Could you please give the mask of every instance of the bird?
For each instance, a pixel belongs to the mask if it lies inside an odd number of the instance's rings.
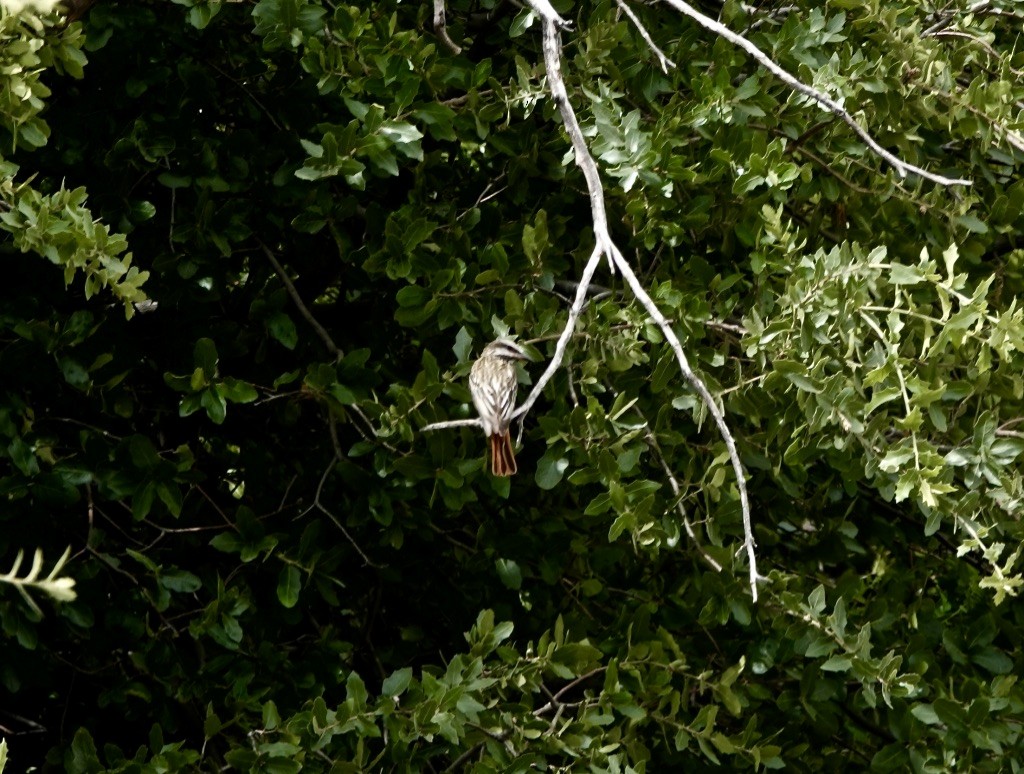
[[[509,428],[515,405],[517,390],[517,378],[515,362],[531,359],[520,345],[506,338],[498,338],[485,346],[470,370],[469,384],[473,402],[479,414],[482,428],[489,439],[492,475],[499,477],[506,477],[516,474],[517,468]]]

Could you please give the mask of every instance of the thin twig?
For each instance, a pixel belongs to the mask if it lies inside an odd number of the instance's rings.
[[[177,188],[171,185],[170,190],[169,226],[168,227],[168,244],[171,254],[175,254],[177,251],[175,247],[174,240],[175,215],[176,209],[176,192]],[[169,157],[165,157],[164,162],[169,173],[171,168]]]
[[[538,399],[544,387],[560,366],[564,358],[567,345],[574,332],[575,325],[585,305],[588,285],[595,272],[603,254],[599,246],[595,246],[581,277],[573,303],[569,311],[568,319],[556,344],[555,352],[542,375],[538,379],[525,401],[518,407],[512,415],[512,419],[520,418],[520,422]]]
[[[469,418],[465,419],[460,419],[443,421],[429,424],[420,429],[420,432],[432,431],[436,430],[467,426],[482,428],[482,424],[480,418]]]
[[[660,66],[664,73],[668,73],[669,68],[675,68],[676,66],[654,42],[650,35],[640,20],[624,0],[616,0],[617,4],[622,11],[633,23],[652,52],[657,56]]]
[[[592,296],[592,300],[599,300],[606,297],[617,294],[621,295],[621,291],[617,291],[610,288],[592,283],[590,283],[588,289],[588,294]],[[559,279],[554,282],[555,286],[572,293],[576,292],[579,282],[571,279]]]
[[[277,120],[274,113],[256,97],[243,81],[236,79],[230,72],[226,71],[217,65],[211,58],[206,58],[203,63],[216,71],[224,78],[231,82],[245,94],[257,107],[266,117],[269,122],[279,131],[283,131],[286,129]]]
[[[326,330],[312,314],[306,306],[297,291],[292,281],[273,253],[264,243],[260,242],[260,246],[285,287],[289,295],[301,314],[320,337],[329,352],[336,357],[341,357],[342,353]]]
[[[284,285],[289,295],[301,314],[316,332],[330,353],[337,358],[341,358],[343,354],[328,332],[312,314],[302,300],[290,278],[272,252],[264,243],[260,242],[260,246]],[[394,447],[381,440],[377,431],[370,420],[357,404],[346,404],[348,409],[362,420],[376,439],[391,451],[395,451]]]
[[[760,16],[750,23],[743,34],[749,34],[765,24],[778,21],[780,17],[786,17],[794,11],[800,10],[797,5],[790,5],[768,10],[764,15]],[[744,9],[749,14],[755,13],[761,9],[745,6]]]
[[[930,92],[960,107],[964,108],[978,117],[987,121],[997,136],[1002,136],[1006,143],[1019,152],[1024,153],[1024,137],[1004,125],[975,106],[958,100],[954,94],[928,86]]]
[[[904,161],[883,148],[840,104],[822,92],[804,83],[772,60],[768,55],[746,38],[713,19],[703,14],[682,0],[662,0],[709,30],[743,50],[792,89],[814,100],[845,122],[870,149],[892,166],[901,178],[910,172],[941,185],[949,186],[958,185],[968,186],[972,184],[970,180],[950,178],[933,173]]]
[[[483,748],[486,743],[485,741],[481,741],[470,747],[457,757],[448,767],[444,769],[442,774],[449,774],[450,772],[463,771],[463,766],[476,754]]]
[[[533,711],[534,717],[539,717],[556,708],[562,703],[561,700],[564,694],[577,687],[590,678],[607,671],[607,666],[599,666],[576,678],[569,682],[553,695],[547,703],[541,707]]]
[[[970,40],[978,45],[995,60],[1001,63],[1003,58],[988,42],[983,39],[962,31],[956,30],[940,30],[932,34],[935,37],[955,37]],[[1024,70],[1020,70],[1013,67],[1007,62],[1007,69],[1014,75],[1019,78],[1024,76]]]
[[[746,327],[739,325],[711,319],[703,320],[703,325],[709,328],[730,332],[740,336],[746,336],[749,332]]]
[[[36,421],[51,421],[62,422],[79,426],[89,429],[102,435],[107,438],[118,441],[123,440],[123,437],[112,433],[101,428],[76,419],[64,417],[60,417],[49,415],[38,416]]]
[[[445,9],[445,4],[444,0],[433,0],[433,28],[435,33],[448,49],[457,55],[461,53],[461,47],[456,44],[450,37],[447,31]]]
[[[322,504],[320,500],[323,488],[329,475],[337,461],[337,457],[332,457],[332,459],[321,477],[315,496],[313,506],[305,511],[302,515],[306,514],[314,507],[331,519],[360,556],[366,565],[374,568],[379,569],[379,565],[373,562],[364,552],[346,528],[336,516]]]
[[[710,556],[698,541],[683,504],[683,496],[677,479],[673,473],[664,456],[653,432],[648,425],[646,436],[646,442],[654,453],[667,477],[676,499],[676,506],[685,530],[691,542],[703,559],[717,572],[721,572],[723,568],[720,563]]]
[[[1007,16],[1013,18],[1021,18],[1017,12],[1013,12],[990,8],[991,4],[990,0],[981,0],[974,3],[965,10],[967,15],[984,13],[988,15],[1003,16]],[[939,17],[938,21],[924,31],[921,36],[926,37],[934,35],[937,31],[941,30],[949,26],[956,19],[956,13],[951,11],[943,10],[943,12],[932,15]]]

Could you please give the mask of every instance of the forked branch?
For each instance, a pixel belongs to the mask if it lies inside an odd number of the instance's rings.
[[[744,545],[748,559],[750,584],[753,600],[758,600],[757,582],[760,578],[757,572],[754,541],[744,473],[735,442],[722,414],[708,388],[690,367],[681,345],[671,326],[644,288],[612,238],[608,226],[603,186],[596,163],[589,152],[582,130],[568,97],[561,71],[561,47],[558,30],[554,22],[545,20],[543,24],[543,50],[549,90],[572,143],[576,163],[581,169],[587,183],[592,212],[595,247],[581,277],[568,320],[547,368],[525,401],[513,415],[520,418],[531,408],[541,391],[564,359],[565,347],[574,330],[576,322],[585,302],[587,289],[602,255],[606,257],[612,270],[620,270],[634,294],[660,328],[676,357],[683,375],[701,397],[724,439],[736,475],[744,526]],[[536,0],[529,0],[532,7]]]

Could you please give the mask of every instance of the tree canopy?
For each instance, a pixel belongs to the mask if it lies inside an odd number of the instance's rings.
[[[0,476],[0,769],[74,772],[641,771],[733,769],[999,771],[1024,766],[1021,570],[1024,427],[1024,173],[1024,13],[1013,0],[838,0],[765,3],[616,0],[381,2],[322,0],[76,0],[0,0]],[[475,417],[465,377],[480,347],[497,336],[513,336],[536,356],[519,374],[524,398],[551,361],[559,366],[524,416],[517,477],[492,478],[478,427],[427,426]]]

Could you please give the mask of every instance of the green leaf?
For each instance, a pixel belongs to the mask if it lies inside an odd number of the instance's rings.
[[[237,553],[240,549],[241,543],[237,534],[233,532],[227,531],[218,534],[209,541],[209,545],[220,551],[227,553]]]
[[[549,449],[538,461],[537,470],[535,474],[535,480],[540,489],[550,490],[557,486],[561,481],[568,466],[568,459],[561,456],[553,449]]]
[[[219,382],[219,390],[226,400],[235,403],[250,403],[254,401],[258,398],[258,392],[254,386],[246,382],[228,377]]]
[[[286,608],[292,608],[297,604],[301,588],[301,575],[299,569],[293,565],[287,564],[282,569],[278,576],[277,595],[282,606]]]
[[[514,590],[520,590],[522,583],[522,575],[519,565],[513,560],[499,558],[495,560],[495,566],[502,583],[508,588]]]
[[[24,475],[29,476],[37,474],[40,470],[37,458],[34,454],[32,448],[19,437],[15,437],[8,446],[8,453],[16,466]]]
[[[396,300],[400,307],[420,307],[424,306],[431,295],[428,289],[415,285],[409,285],[400,289],[396,295]]]
[[[890,267],[890,273],[889,280],[892,285],[915,285],[925,281],[925,274],[919,266],[909,266],[897,263],[893,263]]]
[[[522,243],[524,252],[529,260],[538,262],[548,244],[549,237],[548,233],[547,214],[542,208],[537,213],[534,224],[523,226]]]
[[[183,506],[183,497],[180,488],[175,484],[168,482],[160,482],[155,488],[157,496],[165,505],[172,516],[179,517]]]
[[[204,722],[204,738],[208,740],[219,734],[223,726],[223,724],[213,710],[212,703],[207,706],[206,715]]]
[[[404,693],[412,681],[413,671],[411,667],[404,667],[394,672],[388,677],[384,679],[381,690],[381,693],[386,696],[397,697]]]
[[[178,570],[170,572],[165,571],[160,574],[159,579],[160,585],[169,590],[184,593],[191,593],[199,590],[202,586],[201,580],[196,576],[190,572]]]
[[[131,505],[133,518],[138,521],[146,518],[150,512],[157,495],[157,484],[151,481],[140,486],[133,495]]]
[[[159,466],[161,460],[157,451],[149,439],[144,436],[136,434],[129,439],[129,449],[133,464],[138,468],[142,470],[152,470]]]
[[[192,181],[192,177],[179,175],[168,173],[162,173],[157,176],[158,182],[168,188],[175,189],[185,188],[191,185]]]
[[[524,8],[517,14],[510,27],[508,35],[513,39],[522,35],[528,29],[532,26],[535,20],[535,16],[532,10]]]
[[[842,672],[849,671],[852,665],[852,660],[846,656],[834,655],[825,661],[820,667],[822,671],[831,672]]]
[[[980,234],[984,234],[988,232],[988,226],[975,215],[969,213],[957,216],[953,219],[956,224],[970,232]]]
[[[872,771],[878,771],[887,772],[899,770],[905,770],[907,762],[907,753],[908,749],[906,745],[901,743],[893,743],[881,749],[872,757],[870,765]]]
[[[925,703],[920,703],[914,705],[911,709],[911,714],[923,723],[930,725],[937,725],[941,722],[936,714],[932,705]]]
[[[77,730],[72,741],[71,746],[64,757],[64,768],[70,774],[85,774],[102,770],[94,741],[88,730],[83,727]]]
[[[808,596],[808,606],[813,614],[819,615],[824,612],[826,605],[825,590],[823,585],[819,584]]]
[[[217,387],[210,387],[202,392],[199,397],[200,406],[205,409],[210,419],[216,424],[222,424],[226,416],[226,402]]]
[[[296,326],[290,317],[285,312],[275,312],[266,321],[267,327],[272,337],[286,348],[292,350],[296,347],[298,340],[298,336]]]
[[[194,349],[194,365],[203,372],[207,380],[211,380],[216,376],[218,359],[218,355],[215,343],[209,338],[204,337],[197,340]]]
[[[469,361],[472,345],[472,336],[463,325],[456,335],[453,351],[459,364]]]

